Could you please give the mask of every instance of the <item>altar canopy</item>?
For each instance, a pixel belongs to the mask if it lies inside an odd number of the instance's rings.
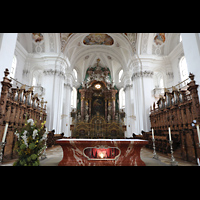
[[[85,78],[81,85],[78,89],[77,100],[77,112],[72,112],[73,122],[71,126],[72,137],[79,138],[123,138],[125,129],[124,122],[125,113],[119,111],[118,101],[119,99],[119,91],[113,83],[110,72],[109,68],[101,66],[100,59],[97,59],[97,63],[92,67],[89,67],[86,73]]]

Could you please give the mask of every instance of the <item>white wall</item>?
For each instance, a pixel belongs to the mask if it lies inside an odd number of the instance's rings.
[[[2,33],[0,39],[0,73],[1,81],[4,74],[5,68],[8,68],[9,70],[10,71],[12,64],[14,53],[16,45],[17,37],[17,33]],[[1,89],[0,87],[0,91],[1,93]]]
[[[184,50],[185,55],[188,68],[188,72],[192,72],[195,76],[196,83],[199,84],[200,84],[200,40],[199,36],[200,37],[199,33],[181,33],[182,37],[183,48]],[[200,89],[198,89],[198,94],[200,98]]]
[[[17,70],[15,72],[15,77],[13,77],[19,81],[19,82],[23,83],[23,72],[26,61],[26,59],[28,55],[28,53],[21,44],[17,41],[16,46],[15,53],[17,61],[17,65],[16,68]]]

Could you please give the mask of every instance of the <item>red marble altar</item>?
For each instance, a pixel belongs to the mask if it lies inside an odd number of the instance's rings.
[[[60,161],[59,166],[145,166],[145,163],[141,160],[140,155],[140,149],[149,142],[145,140],[133,139],[60,139],[55,142],[62,147],[63,151],[63,159]],[[91,151],[90,155],[93,151],[97,151],[96,158],[93,156],[88,156]],[[109,155],[110,157],[106,156]],[[112,153],[115,152],[115,154]]]

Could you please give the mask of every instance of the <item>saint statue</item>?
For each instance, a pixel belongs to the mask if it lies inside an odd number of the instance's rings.
[[[81,119],[81,116],[79,111],[78,116],[78,121],[82,120]]]
[[[108,120],[108,121],[109,123],[111,119],[111,115],[109,113],[107,118]]]
[[[87,114],[86,113],[85,120],[87,124],[89,120],[89,115]]]

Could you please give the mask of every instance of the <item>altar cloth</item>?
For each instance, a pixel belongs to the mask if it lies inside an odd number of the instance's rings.
[[[141,160],[140,155],[141,148],[149,142],[145,140],[135,139],[60,139],[55,142],[58,144],[62,147],[63,151],[63,158],[58,165],[61,166],[145,166],[145,163]],[[116,159],[108,159],[104,158],[100,159],[90,159],[86,156],[84,152],[86,148],[95,148],[100,149],[104,148],[106,149],[110,148],[111,149],[115,149],[113,148],[119,149],[119,155],[116,156]]]

